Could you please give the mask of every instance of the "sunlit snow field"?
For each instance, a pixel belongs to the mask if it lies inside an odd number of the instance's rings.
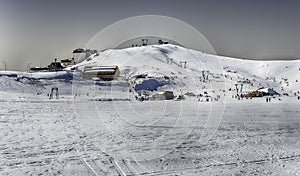
[[[114,109],[113,106],[131,106],[129,102],[89,102],[91,107],[98,107],[98,112],[109,112],[116,117],[102,117],[98,113],[94,117],[99,119],[84,120],[92,123],[94,128],[90,135],[84,134],[74,108],[75,104],[72,100],[64,99],[51,101],[41,98],[28,98],[20,99],[19,97],[6,99],[2,94],[0,118],[1,152],[0,167],[1,175],[91,175],[95,174],[110,175],[175,175],[229,175],[234,174],[249,175],[253,174],[264,175],[299,175],[300,161],[300,152],[299,103],[295,101],[286,101],[265,103],[263,99],[255,101],[233,101],[226,103],[223,116],[212,138],[207,141],[201,141],[200,137],[210,110],[217,111],[219,109],[210,109],[211,103],[193,101],[171,102],[152,102],[152,111],[158,110],[162,107],[166,108],[158,120],[154,114],[153,119],[145,118],[136,112],[132,113],[130,109],[126,112],[122,112],[122,108]],[[143,106],[148,107],[147,102],[133,102],[138,105],[132,105],[142,111],[147,111]],[[93,124],[100,119],[106,122],[104,126]],[[185,111],[185,106],[196,111]],[[122,115],[126,113],[137,116]],[[181,110],[181,115],[184,119],[178,117]],[[158,140],[161,136],[162,140]]]
[[[77,65],[79,67],[87,65],[120,65],[121,78],[111,82],[105,82],[72,78],[73,73],[69,70],[58,73],[46,73],[0,72],[0,175],[105,175],[192,175],[300,175],[300,102],[297,98],[300,94],[300,61],[249,61],[209,55],[172,45],[161,45],[102,52]],[[177,95],[188,93],[206,94],[212,97],[211,101],[203,101],[194,96],[187,96],[183,101],[165,100],[138,101],[135,96],[139,95],[130,88],[149,79],[168,82],[153,93],[170,89]],[[238,100],[235,96],[237,92],[234,84],[243,82],[245,92],[254,91],[261,87],[270,87],[279,92],[281,96],[274,96],[268,104],[265,97]],[[47,95],[54,86],[59,89],[59,99],[49,99]],[[209,71],[209,80],[202,79],[202,70]],[[179,66],[183,57],[188,63],[186,69]],[[135,78],[144,74],[149,77],[141,79]],[[173,59],[173,64],[166,63],[166,59]]]

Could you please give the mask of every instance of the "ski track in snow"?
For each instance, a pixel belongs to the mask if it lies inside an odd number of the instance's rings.
[[[105,175],[170,175],[177,174],[184,175],[229,174],[260,174],[291,175],[299,173],[300,156],[299,139],[300,134],[298,112],[291,113],[299,104],[282,103],[274,104],[253,103],[246,107],[233,103],[228,105],[222,121],[215,135],[209,142],[202,144],[198,141],[204,123],[199,121],[195,124],[186,124],[193,129],[189,136],[182,143],[160,158],[144,161],[124,160],[113,157],[101,151],[88,141],[101,140],[111,144],[112,150],[128,150],[127,146],[120,146],[107,136],[103,135],[94,139],[84,136],[81,132],[72,107],[69,102],[18,102],[13,103],[9,102],[1,102],[1,107],[8,107],[1,109],[1,116],[9,112],[9,116],[1,119],[1,152],[0,169],[1,175],[77,175],[91,175],[95,173]],[[280,114],[264,111],[268,108],[257,109],[257,106],[274,106]],[[131,126],[121,131],[126,134],[137,132],[141,130],[135,126]],[[147,127],[142,128],[145,134],[154,137]],[[141,149],[134,149],[134,152],[140,152],[146,147],[141,145]],[[165,127],[163,125],[159,127],[152,127],[151,131]],[[143,144],[143,137],[135,140]],[[173,140],[165,141],[165,147]],[[254,117],[251,113],[254,109],[256,113]]]

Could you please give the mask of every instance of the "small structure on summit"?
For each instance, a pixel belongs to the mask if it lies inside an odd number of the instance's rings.
[[[110,81],[115,79],[120,76],[120,70],[118,66],[86,66],[84,69],[84,75],[92,77],[96,77],[101,79],[103,80]]]
[[[148,44],[149,39],[142,39],[142,46],[147,46]]]
[[[159,39],[158,42],[158,44],[169,44],[169,42],[165,41],[164,41],[161,39]]]

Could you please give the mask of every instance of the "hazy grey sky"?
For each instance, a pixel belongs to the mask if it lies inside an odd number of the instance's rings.
[[[146,0],[109,0],[105,1],[95,0],[80,0],[82,1],[71,0],[0,0],[0,60],[4,60],[7,64],[8,69],[12,69],[25,70],[29,62],[33,66],[46,66],[54,57],[61,58],[72,57],[72,50],[79,47],[84,47],[87,42],[98,32],[107,26],[120,20],[130,17],[142,15],[162,15],[172,17],[184,21],[197,29],[207,38],[219,55],[223,55],[253,59],[279,59],[300,58],[300,1],[294,0],[246,0]],[[0,68],[2,69],[4,64],[1,61]]]

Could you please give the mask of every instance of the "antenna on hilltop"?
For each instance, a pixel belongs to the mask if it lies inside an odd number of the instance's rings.
[[[148,45],[148,41],[150,40],[147,39],[142,39],[142,44],[143,42],[142,46],[147,46]]]
[[[187,61],[180,61],[181,68],[184,68],[185,70],[187,63]]]

